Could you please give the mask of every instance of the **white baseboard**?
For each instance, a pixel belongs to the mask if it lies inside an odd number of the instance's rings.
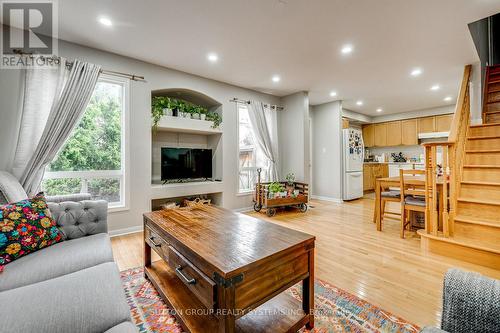
[[[319,200],[332,202],[337,203],[341,203],[345,202],[341,199],[329,197],[323,196],[311,195],[311,199],[314,199]]]
[[[109,236],[112,237],[120,236],[129,234],[143,231],[143,226],[141,225],[139,226],[137,226],[126,228],[114,230],[108,232]]]
[[[232,210],[232,211],[241,213],[253,211],[253,206],[250,207],[238,208]]]

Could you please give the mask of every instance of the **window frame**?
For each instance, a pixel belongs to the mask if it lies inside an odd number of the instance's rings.
[[[108,209],[108,213],[124,211],[130,209],[130,177],[129,173],[130,165],[130,147],[129,143],[130,131],[130,83],[128,79],[105,74],[101,74],[97,82],[103,82],[122,86],[121,135],[121,147],[120,151],[121,157],[121,165],[120,170],[97,170],[91,171],[87,170],[81,171],[67,171],[45,172],[43,179],[65,179],[77,177],[81,179],[91,179],[114,178],[119,179],[120,183],[120,202],[110,203]]]

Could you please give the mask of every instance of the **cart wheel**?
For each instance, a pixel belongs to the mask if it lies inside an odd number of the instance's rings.
[[[276,209],[274,208],[271,208],[267,209],[266,213],[268,217],[272,217],[276,215]]]
[[[262,205],[257,203],[254,203],[253,209],[255,210],[253,211],[260,212],[261,208],[262,210]]]
[[[306,212],[308,208],[307,204],[303,203],[299,205],[299,210],[303,213],[305,213]]]

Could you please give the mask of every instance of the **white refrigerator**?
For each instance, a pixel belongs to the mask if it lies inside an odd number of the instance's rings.
[[[363,173],[364,151],[364,146],[362,134],[360,130],[348,128],[350,129],[343,129],[343,158],[344,162],[343,165],[344,169],[343,176],[343,200],[351,200],[363,197]]]

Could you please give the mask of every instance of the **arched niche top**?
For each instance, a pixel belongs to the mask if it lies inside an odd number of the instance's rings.
[[[198,105],[210,108],[221,106],[222,104],[214,99],[208,96],[203,93],[188,89],[180,88],[175,88],[173,89],[164,89],[152,91],[152,97],[159,96],[164,96],[181,99],[192,103]]]

